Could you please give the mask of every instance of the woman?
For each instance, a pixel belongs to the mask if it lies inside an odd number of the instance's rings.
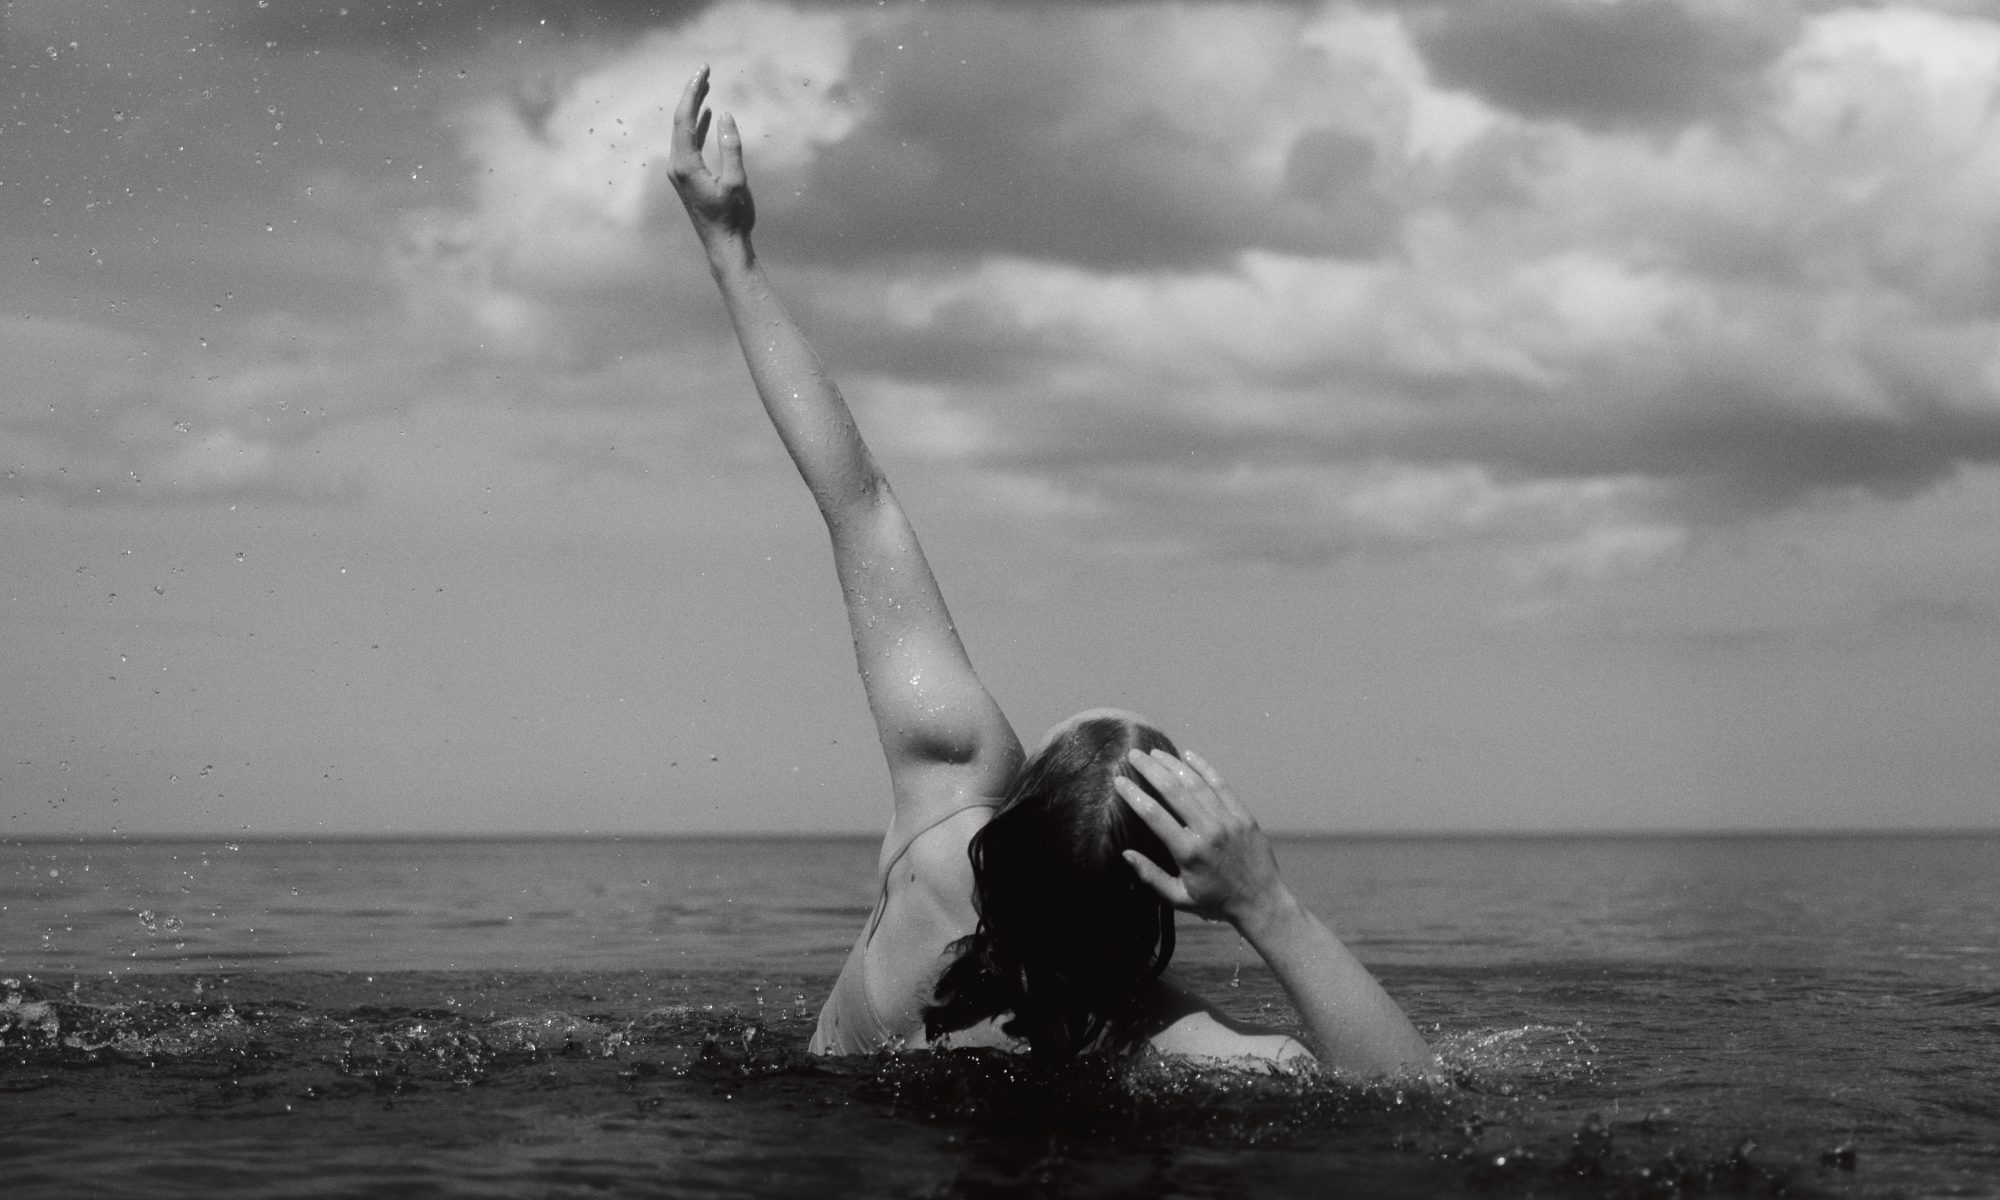
[[[1025,1048],[1056,1062],[1090,1050],[1147,1047],[1168,1054],[1292,1064],[1316,1057],[1294,1038],[1242,1029],[1159,975],[1172,953],[1174,909],[1232,924],[1272,968],[1303,1017],[1324,1067],[1366,1076],[1422,1064],[1429,1050],[1404,1014],[1329,929],[1298,903],[1281,880],[1267,839],[1213,768],[1130,713],[1093,709],[1052,728],[1029,756],[972,669],[913,531],[838,392],[769,287],[750,244],[754,215],[737,128],[727,113],[714,117],[720,164],[712,171],[701,155],[711,123],[706,66],[690,78],[676,111],[668,172],[704,248],[764,407],[826,520],[865,689],[890,770],[895,809],[880,856],[880,898],[834,985],[811,1046],[830,1054],[950,1045]]]

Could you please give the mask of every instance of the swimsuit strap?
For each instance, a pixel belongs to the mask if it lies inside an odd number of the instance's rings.
[[[978,809],[996,810],[1001,806],[998,802],[982,801],[963,805],[947,812],[926,824],[903,842],[883,867],[881,893],[868,927],[864,942],[870,942],[886,908],[890,878],[896,865],[914,844],[927,833],[967,811]]]

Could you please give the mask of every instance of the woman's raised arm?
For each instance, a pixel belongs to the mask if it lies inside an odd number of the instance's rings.
[[[1138,852],[1125,851],[1125,858],[1139,876],[1173,907],[1233,925],[1273,970],[1309,1028],[1324,1066],[1368,1077],[1413,1069],[1430,1061],[1430,1050],[1403,1011],[1331,930],[1295,899],[1281,878],[1266,835],[1213,768],[1193,752],[1178,758],[1157,749],[1149,754],[1133,750],[1130,761],[1168,802],[1164,807],[1124,777],[1113,781],[1121,796],[1165,844],[1180,870],[1171,876]]]
[[[707,66],[687,83],[676,110],[668,173],[702,243],[763,405],[827,523],[864,686],[891,773],[898,823],[927,821],[950,806],[1003,791],[1021,759],[1018,739],[973,670],[911,526],[858,430],[844,399],[771,289],[751,245],[754,206],[745,174],[741,136],[728,113],[714,116],[720,165],[712,172],[701,153],[712,118],[703,105],[710,84]]]

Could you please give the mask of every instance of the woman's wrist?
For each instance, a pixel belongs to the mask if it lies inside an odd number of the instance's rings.
[[[1305,911],[1281,879],[1261,893],[1240,906],[1233,907],[1226,919],[1243,937],[1254,945],[1260,945],[1280,936],[1287,927],[1306,915]]]
[[[755,263],[755,253],[748,234],[722,230],[701,233],[700,238],[712,271],[718,274],[726,272],[746,270]]]

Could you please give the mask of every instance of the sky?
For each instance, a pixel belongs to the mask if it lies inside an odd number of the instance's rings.
[[[702,259],[661,171],[673,100],[698,62],[744,130],[763,262],[844,391],[918,528],[976,666],[1025,739],[1085,706],[1135,708],[1214,761],[1270,829],[1343,833],[1996,827],[2000,814],[2000,8],[1742,0],[1156,4],[533,0],[12,0],[0,10],[0,752],[0,835],[851,832],[880,829],[889,799],[818,517],[762,416]]]

